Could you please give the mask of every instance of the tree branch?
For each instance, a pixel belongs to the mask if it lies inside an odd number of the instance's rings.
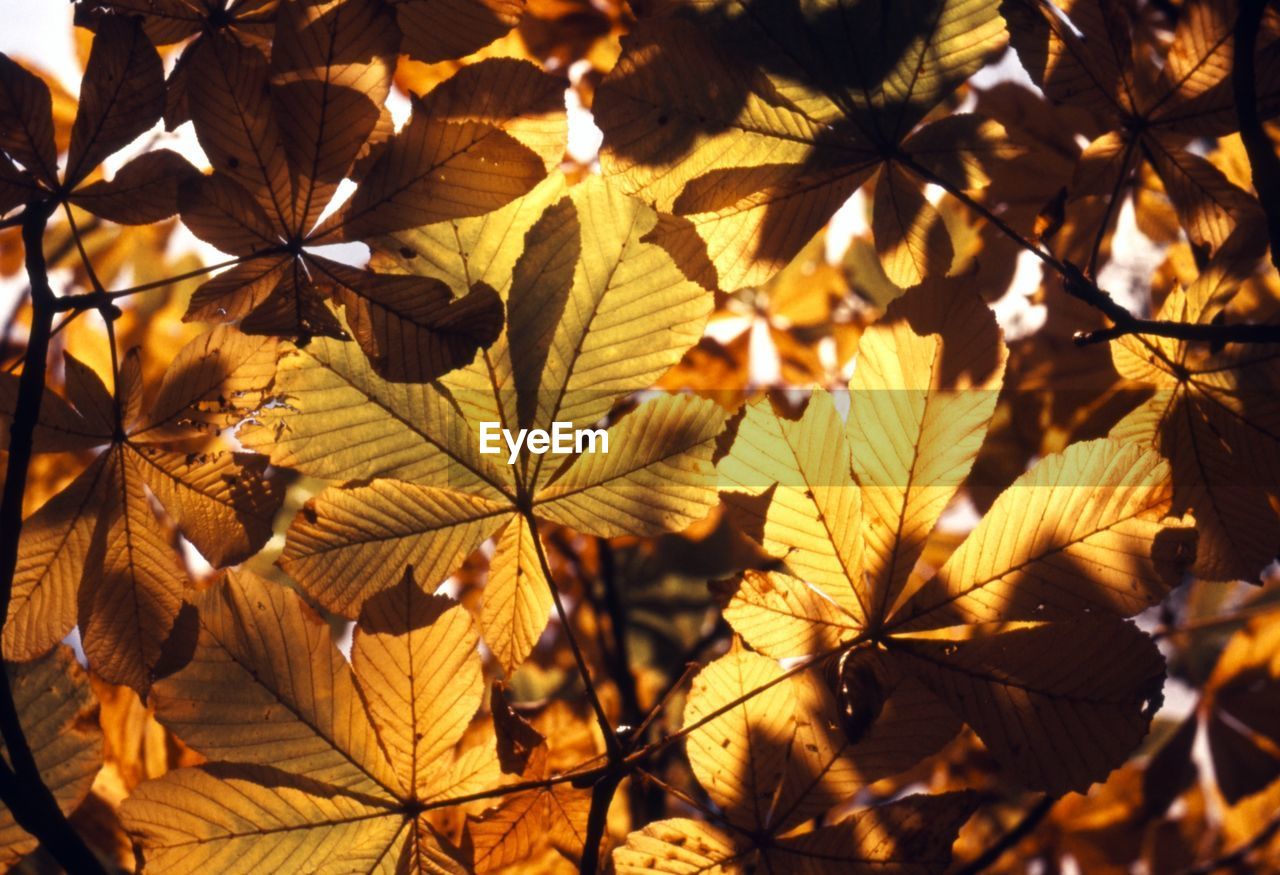
[[[1058,259],[1019,233],[986,206],[949,182],[908,158],[903,162],[924,180],[938,185],[993,224],[1025,250],[1037,256],[1042,262],[1061,276],[1067,293],[1098,310],[1113,323],[1112,327],[1079,333],[1073,338],[1078,347],[1112,340],[1122,336],[1137,334],[1214,343],[1280,343],[1280,325],[1256,324],[1191,324],[1173,321],[1144,319],[1134,316],[1072,263]]]
[[[599,867],[601,847],[606,829],[608,812],[617,789],[626,771],[619,770],[608,773],[597,781],[592,788],[592,796],[583,851],[579,867],[580,875],[595,875]]]
[[[43,397],[50,332],[57,303],[49,283],[42,242],[48,220],[57,205],[52,200],[29,204],[23,214],[22,233],[27,271],[30,283],[33,315],[10,433],[7,468],[0,508],[0,637],[7,617],[18,559],[24,498],[36,427]],[[105,871],[94,854],[68,822],[43,780],[20,722],[6,668],[0,671],[0,732],[4,740],[9,766],[0,771],[0,796],[22,828],[36,837],[63,867],[73,873],[101,873]]]
[[[1026,811],[1020,820],[985,851],[971,862],[953,871],[955,875],[977,875],[997,862],[1003,854],[1017,845],[1022,839],[1031,834],[1049,812],[1058,798],[1046,793],[1036,804]]]
[[[1280,814],[1277,814],[1255,835],[1231,852],[1200,865],[1186,869],[1181,875],[1209,875],[1217,871],[1230,868],[1234,869],[1246,863],[1250,855],[1263,846],[1280,831]]]
[[[1240,0],[1233,36],[1234,46],[1231,79],[1240,134],[1250,163],[1252,181],[1266,216],[1272,263],[1280,270],[1280,159],[1260,120],[1257,104],[1255,63],[1256,41],[1267,2],[1263,0]]]

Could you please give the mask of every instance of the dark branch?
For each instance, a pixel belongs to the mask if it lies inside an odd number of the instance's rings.
[[[1256,41],[1267,0],[1241,0],[1234,30],[1232,85],[1240,133],[1251,167],[1252,182],[1266,215],[1272,263],[1280,270],[1280,157],[1262,125],[1257,106],[1255,61]]]
[[[583,852],[579,868],[580,875],[595,875],[599,867],[601,847],[607,825],[608,811],[615,793],[625,772],[620,770],[608,773],[596,782],[593,788]]]
[[[1220,870],[1237,869],[1247,863],[1253,852],[1261,848],[1280,831],[1280,814],[1277,814],[1257,833],[1242,845],[1230,852],[1200,865],[1186,869],[1181,875],[1209,875]]]
[[[922,166],[912,163],[908,165],[924,179],[939,185],[967,206],[991,222],[1000,230],[1062,277],[1065,289],[1072,296],[1098,310],[1113,323],[1112,327],[1076,334],[1075,345],[1082,346],[1112,340],[1125,335],[1140,334],[1214,343],[1280,343],[1280,325],[1248,324],[1193,324],[1171,321],[1143,319],[1135,316],[1070,262],[1059,260],[1016,231],[985,205]]]
[[[49,341],[56,301],[49,283],[42,242],[47,223],[56,206],[53,202],[35,202],[24,210],[22,228],[26,267],[31,287],[32,320],[10,433],[8,462],[0,507],[0,636],[7,616],[18,559],[24,498],[36,427],[43,397]],[[69,824],[49,789],[45,786],[22,727],[12,693],[6,668],[0,672],[0,729],[8,757],[8,765],[0,770],[0,796],[20,826],[36,838],[67,871],[78,873],[104,873],[95,855]]]
[[[1032,833],[1049,812],[1056,801],[1056,797],[1046,794],[1035,805],[1028,809],[1017,823],[977,858],[954,871],[954,875],[977,875],[996,863],[1003,854],[1014,847],[1024,838]]]

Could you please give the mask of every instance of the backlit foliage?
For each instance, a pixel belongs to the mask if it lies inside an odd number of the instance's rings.
[[[0,273],[16,293],[0,345],[0,450],[5,462],[1,536],[0,864],[22,871],[273,872],[933,873],[1078,866],[1088,871],[1273,870],[1280,855],[1280,637],[1275,620],[1280,543],[1279,201],[1280,15],[1255,0],[910,0],[76,0],[73,20],[84,73],[76,96],[32,59],[0,55]],[[608,451],[482,450],[484,430],[553,431],[557,424],[606,434]]]

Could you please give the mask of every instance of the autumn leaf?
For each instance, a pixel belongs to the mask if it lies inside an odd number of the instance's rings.
[[[1197,574],[1211,580],[1254,579],[1275,556],[1280,539],[1279,474],[1275,462],[1280,426],[1274,399],[1277,371],[1275,359],[1264,350],[1235,347],[1219,351],[1175,340],[1137,335],[1112,342],[1112,359],[1122,377],[1155,390],[1149,400],[1131,412],[1111,430],[1114,438],[1158,450],[1172,465],[1175,508],[1194,512],[1201,538],[1195,568]],[[1210,324],[1238,291],[1240,280],[1238,263],[1222,258],[1187,288],[1177,288],[1164,300],[1160,317],[1195,324]]]
[[[1204,158],[1187,148],[1192,136],[1222,136],[1237,129],[1230,79],[1233,49],[1234,5],[1197,0],[1188,4],[1167,46],[1147,45],[1118,4],[1105,0],[1036,3],[1012,0],[1001,7],[1013,21],[1014,44],[1032,77],[1052,101],[1087,107],[1099,116],[1105,129],[1082,153],[1072,196],[1116,193],[1144,160],[1151,163],[1190,241],[1213,254],[1240,228],[1240,237],[1261,253],[1263,215],[1257,201]],[[1266,16],[1260,50],[1258,94],[1264,117],[1280,112],[1280,71],[1265,49],[1280,33],[1280,19],[1272,10]]]
[[[521,0],[391,0],[398,25],[404,35],[401,50],[412,58],[432,62],[461,57],[468,55],[503,35],[519,22],[525,5]]]
[[[48,650],[78,623],[86,654],[96,674],[144,693],[185,594],[187,574],[172,537],[174,525],[216,567],[234,564],[255,553],[270,536],[272,519],[283,497],[282,489],[266,473],[266,458],[210,445],[209,432],[230,424],[262,397],[258,394],[270,379],[275,344],[221,328],[197,338],[179,353],[145,407],[137,355],[126,357],[114,394],[108,391],[96,373],[67,355],[67,399],[43,405],[58,412],[47,427],[59,440],[37,450],[95,449],[99,454],[69,485],[24,522],[4,642],[6,658],[29,658]],[[165,520],[157,516],[152,497],[164,508]]]
[[[657,238],[674,252],[704,251],[681,261],[691,276],[710,287],[734,289],[759,283],[787,263],[850,195],[879,170],[873,224],[878,248],[891,279],[910,286],[926,272],[950,267],[947,233],[920,192],[922,181],[938,175],[964,189],[981,185],[982,167],[1018,152],[997,123],[953,117],[938,131],[918,127],[929,111],[1006,43],[1004,24],[995,5],[957,0],[895,7],[891,12],[872,4],[771,4],[767,14],[757,3],[728,0],[692,6],[688,16],[673,15],[642,20],[628,37],[623,56],[601,86],[594,118],[605,134],[602,164],[612,180],[676,217]]]
[[[274,386],[288,405],[261,411],[262,425],[244,433],[246,445],[271,449],[273,462],[333,481],[363,481],[363,485],[330,488],[311,501],[291,527],[281,564],[323,607],[350,615],[371,595],[396,583],[394,568],[412,564],[422,582],[443,580],[482,540],[499,533],[481,616],[486,641],[509,672],[523,661],[545,626],[551,604],[530,515],[603,536],[675,531],[704,516],[715,502],[710,456],[726,415],[716,404],[687,396],[655,396],[608,427],[609,451],[573,457],[522,451],[507,465],[507,449],[495,456],[481,454],[481,422],[550,431],[557,420],[582,427],[597,425],[619,399],[649,387],[697,337],[710,305],[703,290],[686,280],[663,250],[642,240],[657,220],[652,211],[593,180],[568,189],[555,178],[496,215],[423,228],[402,236],[408,266],[456,291],[484,283],[504,299],[508,313],[506,332],[471,364],[432,384],[398,385],[382,379],[343,344],[318,340],[284,354]],[[649,318],[645,335],[631,335],[623,327],[643,314]]]
[[[427,595],[409,577],[367,602],[360,615],[349,665],[333,644],[327,626],[293,592],[244,573],[233,574],[197,598],[201,627],[190,664],[155,686],[158,719],[212,761],[204,766],[177,770],[140,786],[121,811],[128,830],[139,838],[149,868],[162,872],[210,866],[224,872],[254,872],[268,861],[291,871],[466,871],[466,860],[432,828],[431,813],[459,805],[500,783],[492,736],[485,746],[458,747],[484,696],[477,632],[467,612],[445,597]]]
[[[844,726],[846,738],[829,743],[831,762],[876,778],[897,764],[876,754],[867,727],[910,710],[890,708],[895,696],[909,697],[916,710],[945,702],[1024,783],[1059,794],[1103,778],[1140,740],[1158,700],[1164,665],[1153,643],[1121,618],[1161,598],[1193,556],[1194,532],[1167,518],[1172,498],[1168,465],[1152,452],[1104,441],[1082,443],[1040,462],[1000,497],[968,538],[932,577],[917,566],[925,536],[970,468],[994,405],[1004,359],[992,317],[978,302],[934,285],[910,291],[862,338],[847,427],[855,449],[851,460],[841,421],[828,395],[814,392],[798,422],[777,414],[766,399],[748,407],[730,452],[717,466],[729,499],[741,505],[743,523],[785,570],[745,574],[724,613],[748,645],[773,658],[808,656],[826,660],[843,653],[810,725]],[[1083,754],[1071,744],[1075,730],[1039,716],[1050,707],[1070,724],[1106,726]],[[1046,658],[1069,639],[1078,673]],[[947,738],[897,732],[921,745],[916,759],[936,749]],[[879,712],[858,718],[859,700],[880,702]],[[846,675],[844,661],[857,651],[861,674]],[[949,395],[945,386],[989,386]],[[1039,727],[1022,739],[1021,724]]]
[[[501,307],[491,294],[455,302],[439,284],[387,278],[338,264],[313,251],[313,247],[374,236],[418,224],[483,213],[529,190],[545,173],[539,157],[502,129],[526,113],[546,117],[555,81],[527,64],[491,87],[508,84],[501,113],[460,115],[457,122],[421,103],[404,129],[392,136],[384,115],[398,39],[394,18],[381,4],[367,0],[326,3],[297,0],[280,5],[281,28],[268,56],[221,34],[205,39],[190,60],[193,119],[198,137],[216,172],[183,189],[183,221],[204,240],[237,257],[237,265],[206,282],[194,295],[188,318],[216,321],[239,320],[247,333],[346,338],[344,327],[324,303],[326,297],[344,306],[353,335],[382,372],[394,379],[429,379],[464,362],[496,336]],[[354,173],[358,162],[361,185],[350,199],[335,199],[340,183]],[[542,127],[542,145],[554,144],[564,124],[552,117]],[[488,88],[468,92],[469,106],[480,107],[490,96]]]
[[[86,65],[64,170],[59,175],[50,92],[44,81],[0,54],[0,147],[27,172],[19,173],[13,165],[0,161],[0,202],[5,201],[4,190],[24,201],[43,197],[64,196],[69,203],[116,223],[135,225],[155,223],[176,213],[179,187],[198,173],[178,154],[164,149],[143,153],[122,166],[110,181],[89,179],[102,160],[124,148],[159,121],[164,103],[163,67],[159,56],[136,22],[117,18],[102,22]]]
[[[1206,718],[1208,744],[1218,785],[1228,804],[1234,805],[1243,798],[1256,794],[1280,777],[1280,734],[1273,715],[1263,703],[1273,695],[1280,678],[1274,665],[1279,645],[1276,625],[1255,619],[1231,637],[1207,684],[1208,694],[1200,707]]]
[[[70,814],[86,797],[102,762],[101,735],[95,715],[96,704],[86,672],[77,664],[69,647],[58,647],[38,659],[28,662],[5,662],[14,705],[42,780],[64,814]],[[18,826],[10,809],[0,804],[0,864],[11,866],[37,847],[39,841]]]
[[[690,765],[718,812],[709,822],[681,819],[660,820],[632,833],[612,857],[619,873],[679,873],[752,871],[755,867],[775,871],[846,871],[867,867],[883,868],[908,861],[922,872],[942,872],[949,864],[955,834],[974,809],[977,800],[972,794],[913,795],[879,807],[860,810],[810,831],[792,831],[804,818],[806,794],[822,775],[804,771],[816,764],[804,754],[804,742],[792,704],[791,682],[774,660],[737,648],[704,668],[694,680],[685,712],[685,723],[693,727],[688,742]],[[737,701],[757,690],[763,690],[736,705]]]

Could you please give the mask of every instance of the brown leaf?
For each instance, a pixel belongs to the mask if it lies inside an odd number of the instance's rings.
[[[493,343],[503,328],[503,305],[496,292],[480,283],[466,296],[455,300],[449,286],[438,280],[420,277],[375,274],[316,257],[307,259],[331,297],[344,307],[351,333],[380,374],[390,381],[428,382],[474,359],[476,351]]]
[[[402,51],[417,60],[432,62],[464,57],[506,33],[519,22],[524,6],[522,0],[392,0],[397,22],[404,36]]]
[[[426,113],[417,110],[406,128],[387,144],[351,201],[326,227],[340,227],[345,239],[372,237],[417,226],[486,213],[531,190],[545,175],[544,163],[535,153],[508,134],[485,124],[470,122],[458,124],[437,122]]]
[[[71,198],[73,204],[99,217],[121,224],[132,225],[153,224],[176,214],[179,209],[179,192],[182,186],[190,183],[200,174],[184,157],[166,148],[144,153],[123,166],[110,181],[97,181],[77,189]]]
[[[281,4],[271,55],[270,74],[271,114],[276,120],[293,181],[293,197],[298,200],[296,231],[305,231],[314,224],[373,131],[389,90],[399,36],[390,13],[376,0],[309,0]]]
[[[164,104],[164,75],[160,57],[135,20],[112,17],[104,20],[99,26],[82,81],[79,107],[73,128],[64,179],[67,186],[74,187],[106,157],[126,145],[151,127],[161,116]]]
[[[57,149],[55,145],[52,112],[52,99],[48,86],[38,77],[28,71],[5,55],[0,54],[0,147],[49,187],[57,186]]]

